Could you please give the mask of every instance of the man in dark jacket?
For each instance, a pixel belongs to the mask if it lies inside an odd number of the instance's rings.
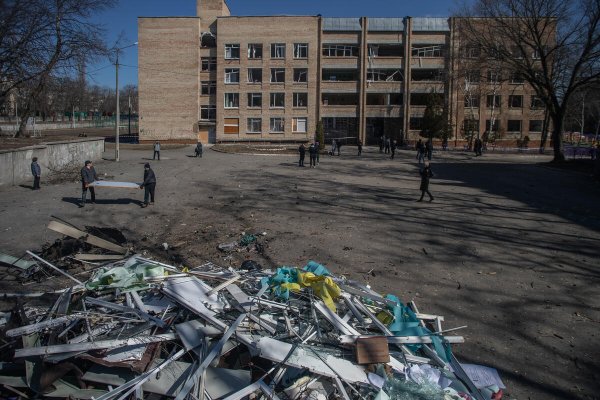
[[[149,162],[144,165],[145,170],[144,171],[144,182],[140,185],[140,189],[145,189],[144,200],[142,207],[143,208],[147,207],[149,203],[150,198],[150,204],[154,204],[155,191],[156,183],[156,178],[154,172],[150,167]]]
[[[81,170],[82,194],[82,198],[81,202],[80,207],[84,207],[86,202],[87,196],[87,190],[90,189],[91,199],[91,203],[95,205],[95,191],[94,187],[89,185],[98,179],[96,172],[91,161],[87,160]]]
[[[432,202],[434,199],[428,189],[430,177],[434,177],[428,161],[425,161],[424,167],[420,172],[421,180],[420,189],[422,193],[420,198],[418,202],[422,201],[426,192],[431,200],[428,201]]]
[[[315,168],[316,167],[317,153],[318,152],[317,147],[313,142],[309,147],[310,165],[311,168]]]
[[[197,145],[195,149],[195,156],[198,157],[202,158],[203,150],[203,146],[201,142],[197,142]]]
[[[304,167],[304,161],[306,149],[303,143],[299,146],[298,152],[299,150],[299,167]]]
[[[41,169],[38,163],[37,162],[38,158],[33,156],[31,166],[31,171],[34,178],[33,189],[34,190],[38,190],[40,189],[40,185]]]
[[[395,155],[395,151],[396,151],[397,144],[396,140],[392,140],[390,147],[391,156],[389,157],[392,159],[394,159]]]

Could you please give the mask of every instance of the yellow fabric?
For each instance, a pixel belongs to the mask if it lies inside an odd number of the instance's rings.
[[[331,277],[327,276],[318,276],[310,272],[305,272],[298,270],[298,283],[284,283],[280,285],[283,288],[294,291],[299,291],[303,288],[311,287],[314,292],[325,304],[329,309],[335,312],[336,308],[334,300],[341,295],[341,290]]]

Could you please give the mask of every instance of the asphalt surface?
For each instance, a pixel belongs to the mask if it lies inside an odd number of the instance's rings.
[[[419,175],[413,152],[399,151],[395,161],[369,147],[360,159],[349,146],[340,157],[322,156],[318,168],[298,168],[296,156],[264,156],[221,153],[205,148],[204,158],[193,158],[193,147],[163,151],[161,162],[151,160],[151,151],[122,150],[120,163],[111,162],[112,152],[96,162],[96,171],[111,180],[140,182],[145,162],[151,162],[158,179],[156,205],[141,209],[142,190],[98,189],[97,204],[78,209],[79,182],[46,185],[42,177],[42,190],[34,193],[27,186],[0,188],[0,251],[17,255],[60,237],[45,228],[52,214],[78,226],[92,225],[120,228],[136,249],[170,261],[194,266],[206,260],[233,266],[250,257],[268,268],[283,265],[301,266],[312,258],[336,272],[369,284],[378,292],[395,294],[406,302],[414,299],[421,312],[445,316],[444,328],[469,326],[452,334],[463,334],[467,343],[453,347],[460,360],[497,368],[506,386],[505,399],[598,399],[600,391],[600,290],[600,207],[600,187],[586,174],[548,168],[548,156],[522,155],[486,155],[476,158],[464,153],[435,154],[432,163],[434,175],[430,188],[436,201],[418,203]],[[226,255],[216,250],[217,244],[239,239],[242,232],[264,232],[265,254],[241,253]],[[58,279],[35,286],[37,290],[59,285]],[[2,290],[15,290],[14,281],[5,280]],[[161,250],[165,241],[171,250]]]

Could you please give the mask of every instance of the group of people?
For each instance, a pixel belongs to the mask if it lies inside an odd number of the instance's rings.
[[[308,149],[310,160],[310,168],[315,168],[319,163],[319,149],[320,145],[317,140],[309,145]],[[299,146],[298,152],[299,150],[299,167],[305,167],[304,162],[306,150],[304,143]]]
[[[415,146],[415,150],[417,151],[416,158],[419,164],[424,163],[426,157],[429,162],[432,158],[433,148],[433,144],[430,138],[424,144],[422,140],[423,139],[419,139]]]

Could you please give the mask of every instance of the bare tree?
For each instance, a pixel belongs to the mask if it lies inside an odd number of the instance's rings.
[[[70,76],[75,71],[81,71],[84,59],[89,61],[100,55],[106,54],[106,47],[102,38],[103,30],[100,25],[90,22],[90,18],[93,14],[110,7],[115,4],[115,0],[0,0],[0,101],[4,101],[11,91],[19,89],[25,100],[20,112],[22,119],[17,136],[23,135],[28,118],[34,111],[36,103],[45,90],[53,75]]]
[[[600,2],[596,0],[475,0],[473,5],[461,12],[460,23],[472,42],[477,43],[488,56],[507,70],[519,72],[534,89],[545,105],[553,125],[552,139],[554,154],[554,161],[564,161],[564,156],[562,134],[568,103],[574,92],[583,87],[600,80]]]

